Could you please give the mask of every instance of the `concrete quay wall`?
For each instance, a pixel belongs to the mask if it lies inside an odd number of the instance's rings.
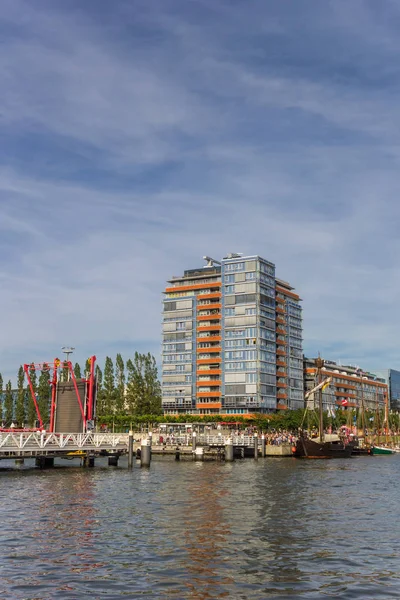
[[[266,456],[275,456],[279,457],[286,456],[292,456],[292,445],[290,444],[283,444],[281,445],[266,445]]]

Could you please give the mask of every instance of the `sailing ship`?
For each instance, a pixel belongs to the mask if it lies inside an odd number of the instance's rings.
[[[347,444],[338,436],[334,434],[324,434],[323,417],[322,394],[323,389],[331,383],[331,377],[321,381],[321,371],[325,361],[319,356],[316,361],[318,385],[306,395],[306,399],[312,393],[318,392],[319,401],[318,405],[319,421],[319,434],[317,438],[310,438],[305,430],[301,430],[299,437],[293,450],[293,456],[300,458],[311,458],[315,459],[320,458],[324,459],[337,458],[347,458],[351,457],[353,450],[353,444]]]
[[[379,407],[378,398],[376,398],[376,422],[378,434],[378,445],[373,445],[372,447],[374,455],[388,455],[395,454],[396,450],[388,446],[388,435],[389,421],[388,398],[385,394],[385,415],[384,419],[385,439],[385,445],[381,446],[379,443],[379,433],[381,425],[380,424]]]

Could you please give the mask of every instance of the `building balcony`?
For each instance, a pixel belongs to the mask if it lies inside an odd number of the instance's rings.
[[[280,399],[287,399],[287,394],[284,392],[279,391],[277,394],[277,398]]]
[[[197,309],[198,311],[211,310],[221,310],[222,306],[220,303],[207,303],[209,304],[205,304],[197,305]]]
[[[197,332],[214,331],[221,331],[221,324],[217,323],[212,325],[199,326],[196,328]]]
[[[287,377],[287,373],[284,371],[280,370],[276,372],[276,376],[279,377]]]
[[[218,336],[199,337],[197,339],[198,343],[209,343],[218,342],[222,341],[222,337],[217,335]]]
[[[197,348],[197,352],[198,354],[203,353],[220,353],[222,350],[223,349],[219,346],[215,347],[201,348]]]
[[[185,286],[179,286],[169,287],[165,289],[165,293],[175,293],[185,291],[201,290],[202,289],[206,290],[210,289],[221,288],[221,282],[209,282],[207,283],[192,284]]]
[[[286,351],[283,349],[277,349],[276,352],[277,355],[280,356],[286,356]]]
[[[280,316],[276,316],[276,323],[283,325],[286,325],[286,320]]]
[[[280,306],[276,306],[276,309],[275,309],[277,313],[281,314],[285,314],[285,309]]]
[[[205,358],[200,358],[196,360],[197,365],[204,364],[209,364],[220,363],[222,362],[222,358],[219,356],[211,356],[213,357]]]
[[[199,314],[197,317],[197,321],[203,321],[220,320],[221,318],[221,314],[219,313],[217,314],[200,316]]]
[[[204,380],[200,381],[197,381],[196,384],[197,387],[202,387],[221,386],[222,384],[221,380]],[[200,390],[199,390],[197,391],[202,391]]]
[[[221,397],[222,393],[221,391],[204,391],[206,392],[197,391],[196,396],[196,398],[200,398],[217,397]]]
[[[282,388],[287,388],[287,384],[282,382],[278,382],[277,380],[276,385],[277,387]]]
[[[201,409],[220,409],[222,406],[221,402],[199,402],[196,404],[196,408]]]
[[[197,373],[196,371],[197,376],[220,375],[222,374],[222,370],[220,369],[203,369],[201,370],[197,370]]]
[[[356,389],[355,385],[354,384],[338,382],[333,379],[332,385],[333,385],[339,388],[344,388],[355,391]]]
[[[335,391],[334,394],[336,396],[348,398],[355,398],[357,397],[355,392],[351,392],[346,390],[345,392],[341,391]]]
[[[206,300],[217,299],[221,298],[221,293],[219,292],[212,292],[214,293],[202,294],[198,294],[197,297],[198,300]]]
[[[284,361],[277,359],[276,364],[276,365],[281,367],[285,367],[287,366],[285,361]]]
[[[283,304],[285,303],[285,299],[278,296],[277,295],[275,299],[276,301],[277,302]]]
[[[277,406],[276,407],[277,410],[288,410],[288,406],[286,404],[278,402]]]

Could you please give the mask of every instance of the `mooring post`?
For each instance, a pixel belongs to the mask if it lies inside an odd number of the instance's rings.
[[[265,436],[266,435],[262,434],[261,441],[261,456],[264,458],[266,455],[266,441]]]
[[[256,431],[254,434],[254,459],[257,460],[258,460],[258,434]]]
[[[128,442],[128,468],[132,468],[133,466],[133,431],[131,430],[129,431]]]
[[[234,453],[233,442],[231,437],[226,438],[225,451],[225,461],[228,462],[233,462],[234,460]]]
[[[177,446],[175,452],[175,460],[178,461],[180,460],[180,450],[179,446]]]
[[[108,460],[108,465],[111,466],[118,466],[118,462],[119,456],[118,454],[111,454],[113,455],[109,455]]]
[[[152,433],[153,432],[149,431],[148,435],[149,445],[151,449],[152,446]]]
[[[194,431],[192,435],[192,452],[195,452],[196,448],[196,440],[197,442],[196,437],[197,435],[195,431]]]
[[[151,457],[151,448],[148,439],[142,439],[141,446],[141,467],[150,467]]]

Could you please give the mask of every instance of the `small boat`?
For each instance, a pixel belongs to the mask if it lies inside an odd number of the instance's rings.
[[[379,446],[373,446],[373,454],[376,455],[386,455],[395,454],[396,452],[397,451],[391,448]]]

